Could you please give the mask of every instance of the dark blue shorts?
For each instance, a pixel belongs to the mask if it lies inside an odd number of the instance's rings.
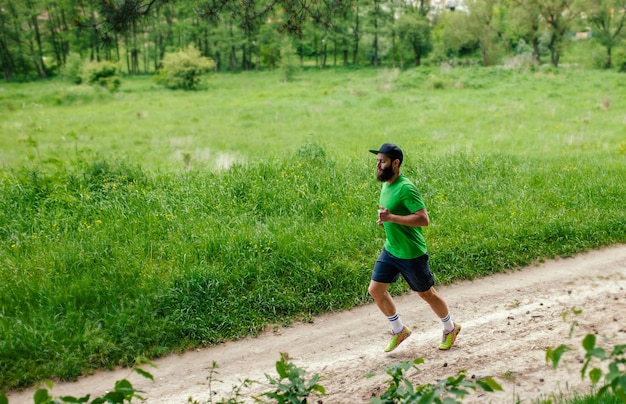
[[[373,269],[372,280],[378,282],[392,284],[402,275],[412,290],[418,292],[424,292],[430,289],[434,284],[434,278],[430,270],[428,263],[428,253],[413,259],[401,259],[392,255],[383,249]]]

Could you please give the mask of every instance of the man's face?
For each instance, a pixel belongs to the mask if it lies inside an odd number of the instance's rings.
[[[377,156],[377,180],[381,182],[386,182],[394,176],[394,170],[392,162],[390,158],[384,154],[380,153]]]

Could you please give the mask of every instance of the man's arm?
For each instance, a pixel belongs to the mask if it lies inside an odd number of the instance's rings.
[[[395,215],[391,213],[385,208],[381,206],[378,212],[378,225],[382,226],[384,222],[390,222],[407,226],[416,227],[424,227],[429,225],[429,217],[426,208],[424,208],[413,213],[405,216]]]

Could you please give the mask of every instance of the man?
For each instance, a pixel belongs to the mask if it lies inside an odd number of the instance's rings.
[[[461,328],[461,324],[455,324],[451,319],[446,302],[434,289],[434,279],[428,264],[428,257],[425,240],[421,228],[429,225],[429,217],[421,196],[415,184],[403,175],[400,170],[403,160],[403,151],[395,144],[385,143],[377,150],[368,150],[377,155],[377,180],[383,183],[379,201],[378,219],[377,223],[385,228],[386,240],[382,251],[374,267],[368,291],[381,311],[390,321],[392,338],[384,352],[392,351],[411,335],[410,329],[403,324],[397,312],[393,299],[388,291],[389,285],[397,280],[401,274],[412,290],[417,292],[420,297],[429,304],[434,313],[441,319],[443,326],[443,337],[438,349],[447,350],[452,347]]]

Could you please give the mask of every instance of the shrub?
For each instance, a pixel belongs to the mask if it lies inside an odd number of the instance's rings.
[[[119,70],[116,64],[106,61],[101,62],[91,62],[86,65],[83,70],[83,81],[92,85],[98,85],[107,89],[112,92],[118,90],[121,84],[121,80],[119,76]]]
[[[201,76],[215,66],[214,60],[201,56],[199,51],[192,44],[186,48],[178,52],[166,54],[162,62],[162,67],[154,78],[160,84],[164,85],[168,88],[190,90],[196,88],[200,82]]]
[[[75,84],[81,84],[83,80],[82,73],[83,75],[83,62],[81,57],[78,53],[71,52],[68,57],[65,65],[61,70],[61,76],[67,80]]]
[[[282,79],[286,82],[290,82],[295,74],[300,68],[296,52],[291,42],[288,38],[282,39],[280,50],[280,66]]]

